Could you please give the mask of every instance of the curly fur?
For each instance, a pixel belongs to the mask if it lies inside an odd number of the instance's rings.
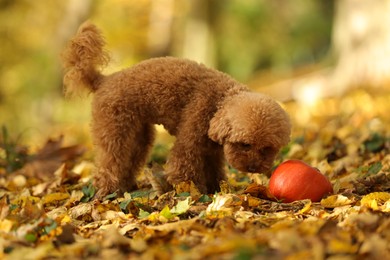
[[[102,76],[100,73],[100,68],[107,64],[109,60],[108,53],[103,48],[106,42],[97,27],[86,21],[79,29],[75,38],[71,40],[62,55],[65,72],[64,79],[64,84],[66,87],[66,94],[76,93],[84,88],[93,92],[99,84],[97,82]]]
[[[170,134],[177,137],[169,156],[166,169],[168,181],[172,185],[185,181],[193,181],[202,193],[218,191],[220,181],[226,179],[223,168],[224,156],[233,167],[246,172],[264,172],[270,169],[273,161],[280,148],[288,143],[291,129],[289,118],[283,109],[271,98],[261,94],[250,92],[245,86],[223,73],[189,60],[169,57],[149,59],[127,69],[105,76],[101,74],[99,68],[107,63],[108,57],[104,49],[104,40],[98,29],[92,23],[84,23],[66,49],[63,56],[65,70],[64,83],[69,93],[83,88],[95,93],[92,105],[92,135],[97,152],[96,164],[98,169],[95,178],[99,198],[114,191],[125,192],[136,188],[135,177],[144,165],[153,143],[155,133],[154,124],[162,124]]]

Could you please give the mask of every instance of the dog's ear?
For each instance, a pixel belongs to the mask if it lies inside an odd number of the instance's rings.
[[[231,125],[227,116],[227,112],[223,109],[219,109],[215,114],[213,118],[210,121],[208,133],[209,138],[215,142],[220,143],[218,144],[223,144],[226,138],[227,138],[231,131]]]

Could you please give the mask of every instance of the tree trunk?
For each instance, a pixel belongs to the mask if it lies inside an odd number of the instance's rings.
[[[182,33],[175,35],[177,44],[173,51],[175,55],[197,61],[213,67],[215,66],[214,42],[212,29],[210,25],[211,11],[213,1],[207,0],[189,0],[183,2],[186,4],[182,4],[182,7],[188,10],[188,13],[182,17],[183,21],[182,20],[183,27],[176,31],[181,31]]]
[[[334,51],[338,58],[331,81],[332,88],[338,93],[343,92],[352,87],[360,87],[364,86],[377,87],[381,87],[389,81],[390,77],[390,0],[344,0],[342,1],[336,1],[336,14],[334,19],[333,42]]]

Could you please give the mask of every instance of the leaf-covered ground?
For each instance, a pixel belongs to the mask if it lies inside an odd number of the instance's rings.
[[[390,252],[390,94],[371,95],[363,91],[358,91],[337,99],[325,99],[309,106],[293,103],[285,105],[295,123],[291,145],[284,149],[275,164],[290,158],[303,160],[317,168],[331,180],[335,193],[317,203],[306,200],[284,203],[273,200],[267,191],[268,177],[260,174],[243,174],[229,170],[229,181],[221,184],[222,191],[217,194],[200,194],[193,185],[184,183],[176,187],[174,191],[159,196],[156,183],[160,180],[162,168],[157,166],[147,168],[137,181],[141,189],[121,197],[111,194],[103,202],[92,199],[95,191],[91,183],[93,164],[81,158],[85,149],[80,145],[61,147],[62,138],[50,140],[32,155],[27,148],[13,139],[3,126],[0,142],[0,257],[8,259],[51,259],[55,258],[82,259],[250,259],[387,259]]]

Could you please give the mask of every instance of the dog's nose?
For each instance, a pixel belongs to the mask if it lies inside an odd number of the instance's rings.
[[[250,165],[247,170],[249,171],[247,172],[252,172],[252,173],[256,171],[256,167],[254,165]]]

